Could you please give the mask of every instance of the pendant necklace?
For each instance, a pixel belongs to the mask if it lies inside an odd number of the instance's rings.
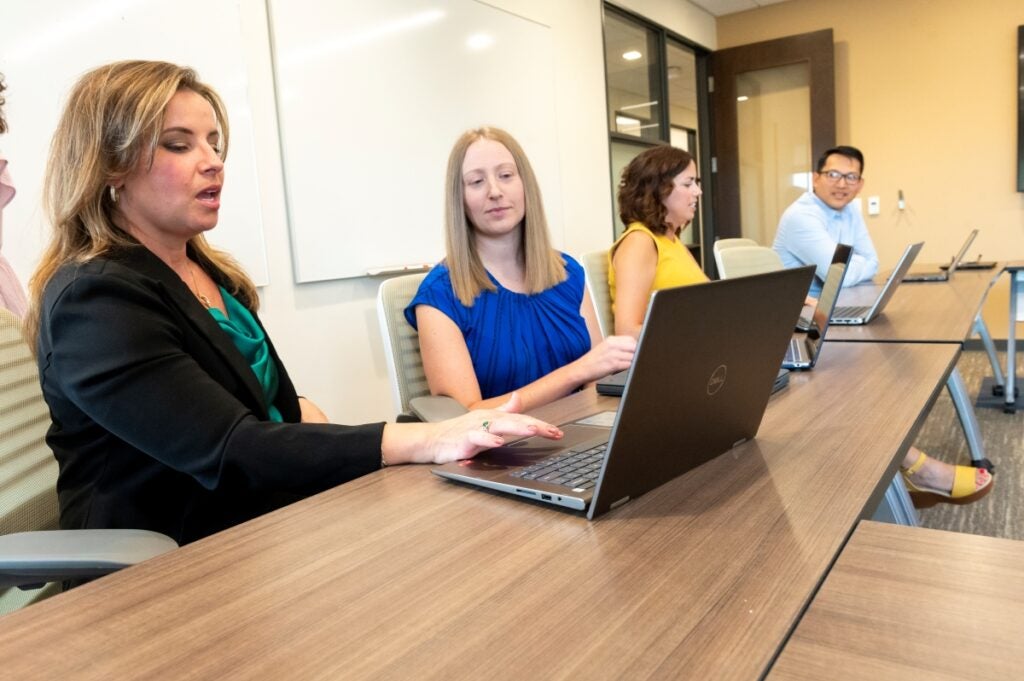
[[[208,297],[200,292],[194,272],[191,261],[187,262],[193,285],[194,293],[196,296],[207,309],[213,308],[214,306]]]

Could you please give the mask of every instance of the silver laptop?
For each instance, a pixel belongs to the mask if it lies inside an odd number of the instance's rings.
[[[960,265],[972,243],[978,234],[979,230],[974,228],[970,233],[959,251],[948,265],[940,266],[933,270],[912,270],[903,279],[904,282],[923,282],[948,281]]]
[[[484,452],[474,458],[437,467],[431,471],[445,478],[577,510],[585,510],[591,519],[629,501],[755,436],[757,432],[796,319],[813,276],[813,267],[800,268],[658,291],[652,295],[638,346],[617,412],[603,412],[562,426],[565,438],[556,442],[534,437]]]
[[[838,244],[835,251],[814,310],[810,319],[800,318],[805,324],[798,323],[797,328],[807,332],[794,335],[782,364],[784,369],[812,369],[817,361],[824,343],[830,319],[836,304],[854,249],[847,244]]]
[[[925,242],[919,242],[908,246],[873,304],[867,305],[839,306],[833,311],[831,323],[843,325],[862,325],[868,323],[881,313],[885,306],[891,298]]]

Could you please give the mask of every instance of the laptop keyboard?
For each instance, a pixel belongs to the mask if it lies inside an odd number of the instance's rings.
[[[849,318],[862,317],[871,307],[859,306],[836,306],[832,314],[832,318]]]
[[[603,443],[592,448],[578,452],[571,451],[548,458],[513,473],[512,476],[532,480],[536,480],[575,489],[589,489],[595,485],[605,458],[608,443]]]

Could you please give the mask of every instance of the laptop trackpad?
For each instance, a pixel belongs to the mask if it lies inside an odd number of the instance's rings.
[[[561,440],[551,440],[538,436],[528,438],[486,451],[471,459],[460,461],[460,467],[464,469],[477,470],[492,470],[511,467],[524,467],[571,448],[578,448],[581,444],[585,449],[609,440],[610,432],[609,428],[580,425],[571,423],[560,427],[565,435]]]

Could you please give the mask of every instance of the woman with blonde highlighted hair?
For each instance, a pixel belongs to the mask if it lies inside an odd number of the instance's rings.
[[[52,143],[46,182],[46,200],[54,234],[32,282],[27,332],[37,353],[43,392],[54,421],[46,437],[59,463],[60,519],[63,528],[138,528],[163,532],[183,544],[291,502],[394,463],[452,461],[504,443],[504,436],[561,436],[557,428],[515,413],[516,404],[435,424],[335,425],[297,392],[256,313],[259,300],[253,283],[230,257],[208,245],[203,235],[218,224],[229,128],[222,100],[189,69],[162,62],[116,62],[86,73],[73,89]]]
[[[405,312],[407,320],[418,329],[425,372],[432,393],[450,396],[468,407],[493,406],[507,400],[515,390],[527,409],[564,396],[590,382],[629,366],[636,345],[632,338],[611,337],[602,341],[592,303],[585,290],[583,269],[573,258],[550,247],[541,194],[533,169],[519,144],[507,132],[490,126],[466,132],[457,140],[449,158],[446,182],[446,260],[430,272]]]

